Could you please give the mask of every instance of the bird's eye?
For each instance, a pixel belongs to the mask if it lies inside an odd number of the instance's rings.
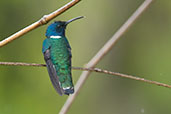
[[[59,28],[60,28],[60,25],[56,26]]]

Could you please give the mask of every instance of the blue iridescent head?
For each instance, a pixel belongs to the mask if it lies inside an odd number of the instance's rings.
[[[68,21],[56,21],[50,25],[48,27],[46,31],[46,37],[49,38],[51,36],[65,36],[65,31],[66,27],[69,23],[78,19],[84,18],[82,17],[84,16],[81,16],[74,18]]]

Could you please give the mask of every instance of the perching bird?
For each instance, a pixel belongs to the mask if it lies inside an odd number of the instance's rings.
[[[67,25],[71,22],[78,19],[83,18],[84,17],[82,16],[75,18],[65,22],[66,21],[56,21],[50,25],[48,27],[46,33],[46,37],[48,37],[44,40],[43,45],[42,51],[44,56],[44,59],[46,63],[49,75],[52,83],[56,91],[61,95],[65,94],[68,95],[74,93],[74,89],[71,72],[71,57],[72,57],[70,44],[69,43],[65,35],[65,30]]]

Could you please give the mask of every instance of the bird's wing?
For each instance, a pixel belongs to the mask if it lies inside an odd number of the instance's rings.
[[[44,56],[44,60],[45,60],[49,75],[54,88],[55,88],[56,91],[61,95],[63,95],[64,92],[60,85],[59,79],[57,75],[56,70],[51,60],[50,51],[50,46],[48,49],[44,50],[43,54]]]

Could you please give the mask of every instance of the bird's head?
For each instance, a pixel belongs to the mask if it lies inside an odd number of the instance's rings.
[[[65,31],[66,27],[69,23],[78,19],[84,18],[82,17],[84,16],[80,16],[75,18],[74,18],[68,21],[56,21],[50,25],[48,27],[46,31],[46,37],[55,36],[65,36]]]

